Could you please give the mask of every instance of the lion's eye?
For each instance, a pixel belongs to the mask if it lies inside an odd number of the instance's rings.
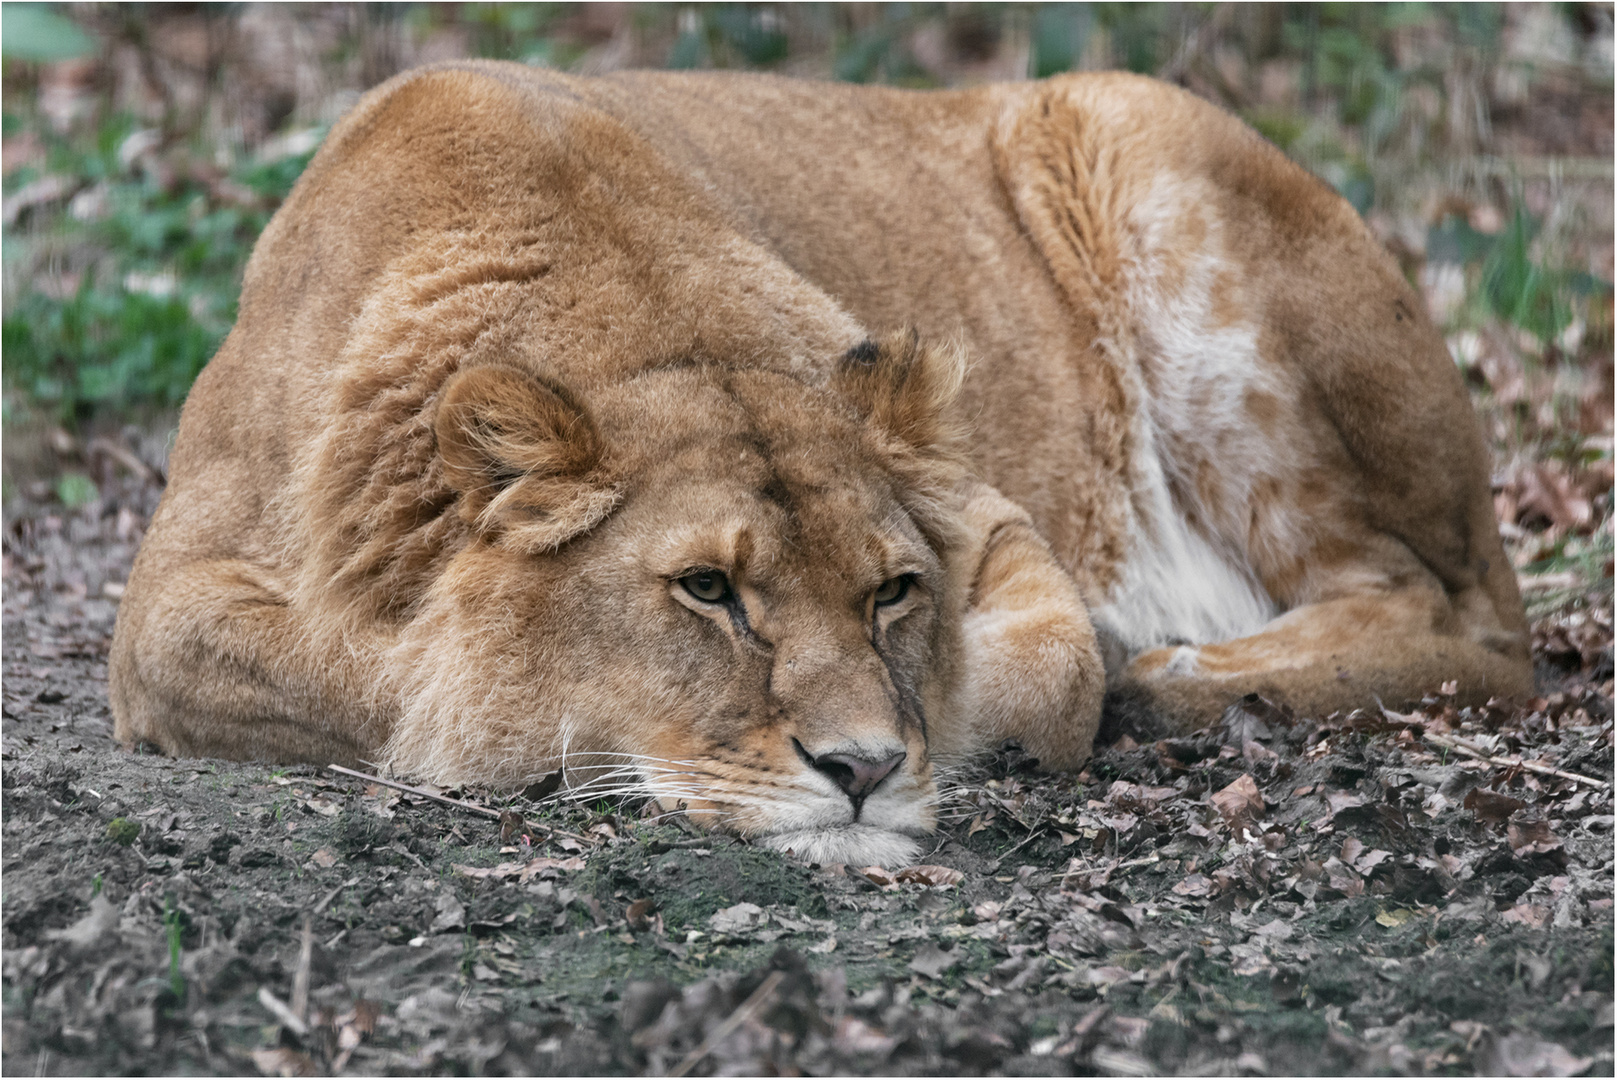
[[[686,575],[678,580],[690,595],[699,600],[708,603],[720,603],[731,597],[731,587],[727,577],[724,573],[714,570],[699,570]]]
[[[907,574],[884,581],[875,591],[873,595],[874,603],[879,606],[884,606],[894,604],[903,599],[909,590],[911,579]]]

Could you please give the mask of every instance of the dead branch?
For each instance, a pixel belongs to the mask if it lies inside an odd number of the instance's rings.
[[[684,1076],[733,1031],[758,1011],[773,994],[785,977],[785,972],[775,970],[764,981],[745,1001],[675,1067],[668,1075],[675,1078]]]
[[[502,819],[502,811],[477,804],[436,794],[422,788],[364,773],[333,764],[328,766],[328,770],[402,791],[498,821]],[[596,842],[587,838],[524,818],[524,826],[552,838],[561,837],[592,845]]]
[[[303,920],[300,952],[297,968],[295,972],[289,1006],[294,1016],[306,1022],[307,1017],[312,958],[312,927],[311,918],[307,913]]]
[[[257,994],[259,1002],[276,1018],[279,1023],[301,1037],[306,1036],[309,1031],[307,1023],[295,1014],[287,1004],[279,1000],[267,987],[261,986]]]
[[[1549,767],[1517,758],[1508,758],[1492,755],[1457,738],[1422,730],[1422,738],[1438,746],[1455,750],[1474,758],[1499,766],[1520,768],[1527,771],[1596,787],[1611,788],[1610,782]]]

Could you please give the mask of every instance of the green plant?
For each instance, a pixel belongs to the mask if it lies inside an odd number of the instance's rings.
[[[182,947],[183,925],[181,913],[173,908],[169,901],[165,899],[164,919],[169,955],[169,988],[177,1002],[183,1003],[186,997],[187,990],[185,981],[180,969]]]
[[[1091,8],[1084,4],[1041,5],[1035,10],[1030,43],[1029,74],[1035,78],[1041,78],[1076,68],[1089,36],[1093,20]]]
[[[71,20],[58,13],[53,4],[37,3],[8,3],[0,7],[0,52],[8,59],[43,62],[71,59],[86,55],[93,51],[96,43]]]
[[[1491,246],[1483,262],[1481,273],[1481,292],[1496,316],[1546,341],[1553,339],[1572,322],[1579,300],[1611,291],[1611,285],[1586,273],[1547,266],[1532,257],[1530,249],[1539,231],[1539,223],[1531,218],[1518,200],[1506,228]]]
[[[1541,243],[1541,223],[1528,212],[1518,194],[1503,230],[1493,235],[1478,232],[1464,219],[1451,214],[1427,231],[1427,254],[1430,261],[1456,263],[1471,267],[1476,283],[1472,299],[1482,312],[1528,332],[1542,342],[1552,341],[1595,301],[1611,294],[1612,284],[1583,271],[1556,264],[1557,251]]]
[[[178,159],[185,168],[167,180],[137,164],[139,156],[123,152],[132,139],[146,138],[129,116],[113,116],[90,131],[69,137],[46,134],[46,170],[79,179],[92,207],[77,214],[43,206],[7,234],[7,260],[43,268],[63,263],[81,268],[61,276],[66,289],[36,286],[37,273],[23,278],[30,283],[8,300],[0,331],[8,409],[19,398],[65,422],[101,408],[143,403],[177,406],[234,321],[242,271],[256,238],[309,160],[313,151],[237,167],[226,182],[185,156]],[[8,191],[34,178],[35,169],[25,168],[6,178]]]
[[[99,491],[93,481],[86,475],[76,472],[67,472],[60,476],[56,483],[56,494],[59,501],[68,508],[74,509],[94,503],[99,497]]]
[[[139,836],[141,829],[139,823],[123,817],[118,817],[110,821],[107,827],[106,834],[109,840],[123,846],[131,846]]]

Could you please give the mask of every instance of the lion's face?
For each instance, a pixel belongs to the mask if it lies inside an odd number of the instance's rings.
[[[784,375],[697,365],[659,371],[602,392],[585,406],[511,368],[472,369],[447,388],[438,423],[440,450],[481,532],[456,558],[406,642],[415,701],[388,745],[394,766],[447,781],[473,777],[521,783],[563,765],[573,786],[604,793],[639,792],[710,827],[750,836],[811,861],[903,862],[936,820],[926,727],[946,702],[958,649],[948,516],[949,457],[916,437],[923,418],[883,410],[905,391],[890,378],[907,372],[910,392],[937,395],[924,353],[864,351],[823,389]],[[523,456],[518,418],[525,416],[575,452]]]

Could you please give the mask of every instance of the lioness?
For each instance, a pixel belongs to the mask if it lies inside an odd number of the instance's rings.
[[[1122,74],[925,93],[736,75],[634,73],[587,80],[507,64],[468,62],[421,69],[377,87],[335,129],[259,242],[246,274],[238,323],[185,404],[168,489],[128,582],[110,662],[117,736],[179,754],[326,762],[371,761],[441,783],[518,784],[564,765],[573,781],[647,794],[662,806],[815,861],[904,862],[935,823],[932,760],[1015,738],[1052,769],[1086,760],[1106,698],[1121,721],[1198,726],[1250,691],[1311,711],[1409,699],[1454,679],[1463,702],[1530,689],[1524,613],[1491,511],[1485,450],[1459,376],[1415,295],[1349,205],[1236,120],[1174,87]]]

